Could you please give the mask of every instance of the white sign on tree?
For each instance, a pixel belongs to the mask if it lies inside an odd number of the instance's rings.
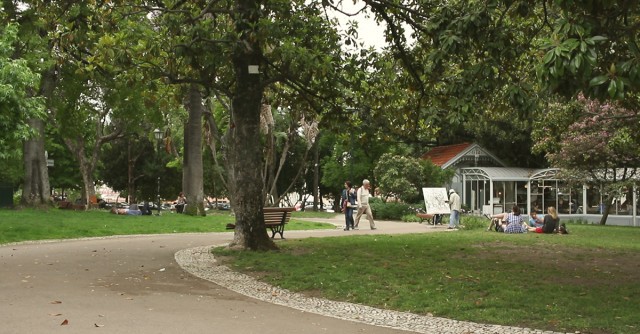
[[[426,213],[431,214],[450,214],[450,207],[448,201],[448,197],[447,193],[446,188],[422,188],[423,192],[426,209]]]

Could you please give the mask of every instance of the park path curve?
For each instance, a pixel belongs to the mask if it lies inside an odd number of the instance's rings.
[[[351,319],[325,315],[263,301],[228,289],[210,280],[197,277],[211,268],[213,264],[197,263],[198,259],[178,264],[186,259],[179,254],[196,254],[191,251],[228,243],[232,238],[232,232],[219,233],[148,235],[21,243],[0,246],[0,333],[124,333],[128,334],[165,333],[236,333],[240,334],[323,333],[408,333],[393,324],[372,324]],[[443,228],[412,223],[382,222],[377,222],[379,229],[374,231],[367,229],[345,232],[338,227],[334,230],[286,231],[287,238],[318,237],[373,233],[417,233],[443,230]],[[339,219],[327,220],[339,226]],[[497,328],[479,324],[479,328]],[[518,329],[517,333],[535,333]]]

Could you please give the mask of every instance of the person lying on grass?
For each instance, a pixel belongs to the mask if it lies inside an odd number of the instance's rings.
[[[113,207],[110,212],[114,214],[123,215],[142,215],[142,211],[139,208],[138,204],[131,204],[128,209],[118,209],[114,207]]]

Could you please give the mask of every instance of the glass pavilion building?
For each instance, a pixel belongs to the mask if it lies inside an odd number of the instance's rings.
[[[559,168],[536,169],[507,167],[496,157],[476,144],[466,143],[433,148],[422,157],[444,168],[456,168],[456,174],[449,185],[460,194],[463,206],[473,214],[493,214],[511,211],[512,205],[518,205],[524,215],[535,210],[539,213],[546,213],[546,208],[550,206],[556,207],[560,215],[566,219],[573,219],[596,223],[601,219],[606,198],[602,187],[587,184],[572,187],[566,182],[558,178]],[[639,226],[640,222],[637,218],[638,210],[638,191],[637,186],[632,189],[623,189],[611,204],[607,224],[633,226]]]

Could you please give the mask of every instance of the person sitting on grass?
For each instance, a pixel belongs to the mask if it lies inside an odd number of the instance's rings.
[[[535,228],[542,227],[544,221],[545,215],[538,215],[536,211],[532,211],[530,215],[529,222],[529,226]]]
[[[557,210],[553,206],[549,206],[547,210],[548,214],[544,218],[543,225],[539,227],[533,227],[529,228],[529,231],[546,234],[559,233],[559,218],[557,214]]]
[[[495,229],[496,232],[503,232],[506,227],[506,219],[507,213],[502,213],[498,214],[490,215],[486,214],[485,216],[491,220],[491,223],[487,230],[488,231]]]
[[[507,225],[505,229],[504,228],[504,233],[510,234],[519,233],[524,233],[528,231],[526,227],[523,224],[523,220],[518,205],[513,205],[511,213],[506,214],[504,221],[506,221]]]
[[[152,215],[152,208],[150,203],[148,202],[150,201],[145,201],[141,210],[141,214],[144,215]]]
[[[186,198],[183,192],[180,192],[178,196],[178,197],[174,203],[175,205],[176,213],[183,213],[184,211],[184,209],[187,203],[186,200]]]

